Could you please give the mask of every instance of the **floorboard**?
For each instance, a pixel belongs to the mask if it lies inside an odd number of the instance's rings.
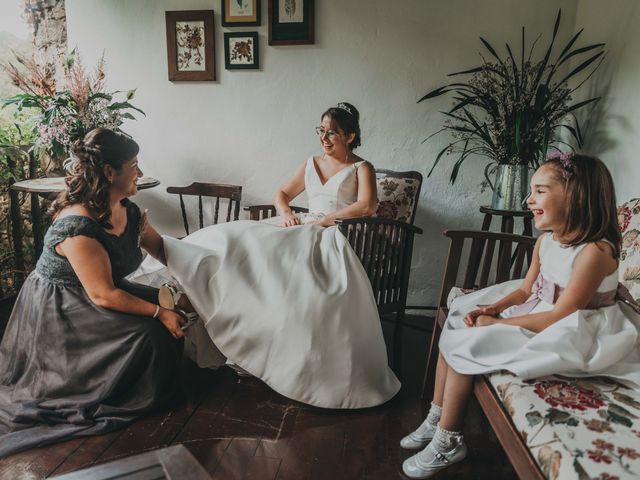
[[[258,379],[239,376],[228,367],[215,371],[200,369],[186,360],[183,366],[184,400],[174,408],[142,418],[125,429],[99,436],[73,440],[16,454],[0,461],[0,480],[30,479],[36,480],[77,470],[108,461],[179,443],[184,444],[214,480],[383,480],[402,479],[401,462],[412,453],[399,448],[399,439],[421,422],[426,408],[419,399],[425,355],[430,333],[406,327],[403,332],[403,386],[399,395],[383,406],[359,410],[331,410],[312,407],[289,400],[276,393]],[[495,437],[472,401],[465,430],[470,448],[468,461],[453,467],[441,478],[470,479],[510,479],[516,477]],[[387,322],[382,326],[389,346],[392,330]],[[415,324],[428,325],[430,319],[414,318]]]

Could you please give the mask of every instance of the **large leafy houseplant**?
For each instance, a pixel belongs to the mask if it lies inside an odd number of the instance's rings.
[[[448,132],[453,138],[437,155],[429,175],[445,154],[457,156],[450,178],[451,183],[455,182],[463,162],[472,155],[488,157],[493,165],[523,165],[535,168],[545,156],[548,150],[563,145],[572,150],[574,146],[560,138],[559,129],[565,128],[579,149],[583,143],[582,132],[574,112],[600,99],[596,97],[572,103],[572,96],[597,69],[605,56],[603,42],[574,49],[583,29],[574,34],[553,59],[552,57],[561,20],[561,10],[559,10],[555,22],[551,40],[541,60],[532,60],[538,37],[527,51],[525,39],[525,28],[522,26],[522,39],[518,59],[509,44],[505,44],[506,52],[503,58],[488,41],[479,37],[490,56],[488,61],[481,53],[481,66],[447,75],[451,77],[467,76],[466,81],[459,81],[436,88],[421,98],[420,102],[452,92],[454,103],[450,110],[442,112],[446,118],[443,128],[428,138],[441,132]],[[569,86],[569,81],[578,75],[581,80],[574,86]]]
[[[65,58],[64,67],[65,88],[57,90],[52,72],[43,71],[33,60],[17,56],[16,60],[22,67],[10,63],[4,67],[15,85],[24,92],[1,101],[4,106],[15,105],[19,112],[26,107],[37,113],[31,118],[38,135],[37,148],[57,159],[67,156],[74,141],[81,138],[89,131],[100,126],[121,132],[120,127],[125,119],[135,119],[130,110],[145,113],[130,103],[136,90],[109,92],[104,91],[105,72],[103,58],[99,62],[92,76],[87,71],[75,50]],[[122,94],[120,101],[115,97]]]

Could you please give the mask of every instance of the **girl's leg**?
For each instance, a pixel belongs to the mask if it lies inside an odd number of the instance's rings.
[[[442,355],[440,354],[437,362],[435,383],[434,394],[430,409],[427,416],[418,428],[408,435],[403,438],[400,442],[401,447],[409,449],[419,449],[423,448],[430,442],[434,435],[441,415],[441,409],[443,398],[448,367]]]
[[[451,465],[465,459],[467,451],[461,431],[461,426],[467,401],[472,388],[473,380],[472,376],[460,374],[446,364],[442,356],[439,360],[438,367],[445,364],[446,368],[444,385],[439,387],[443,390],[442,395],[443,406],[440,419],[430,442],[422,451],[406,460],[403,464],[403,471],[409,478],[428,478]],[[434,403],[437,397],[434,393]]]
[[[441,353],[439,353],[438,360],[436,368],[436,372],[434,389],[434,393],[432,403],[442,407],[446,380],[449,367]]]
[[[440,425],[443,429],[455,432],[459,432],[461,429],[464,412],[473,384],[473,376],[461,374],[457,372],[450,367],[447,367],[446,378],[446,383],[444,387],[442,415],[440,421]]]

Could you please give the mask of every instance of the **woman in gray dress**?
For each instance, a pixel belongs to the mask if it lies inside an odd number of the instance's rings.
[[[43,253],[22,287],[0,346],[0,457],[21,450],[75,437],[103,433],[118,428],[176,397],[180,359],[180,341],[184,319],[178,312],[158,307],[156,289],[135,288],[123,278],[138,267],[142,258],[141,246],[160,261],[164,261],[163,241],[134,203],[127,199],[137,192],[136,180],[141,174],[137,158],[139,147],[132,139],[105,129],[94,129],[76,144],[66,180],[67,188],[52,205],[52,224],[45,236]]]

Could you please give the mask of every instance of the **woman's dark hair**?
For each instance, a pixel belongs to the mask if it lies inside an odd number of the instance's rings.
[[[349,149],[353,150],[361,145],[361,132],[359,122],[359,112],[352,104],[345,102],[340,102],[336,107],[332,107],[325,111],[321,116],[321,121],[326,116],[333,122],[347,135],[355,132],[355,137],[349,144]]]
[[[556,178],[565,185],[567,195],[566,218],[565,227],[562,236],[569,239],[566,243],[571,246],[603,240],[607,240],[612,244],[615,258],[619,258],[622,241],[617,219],[616,198],[613,180],[609,171],[602,161],[595,157],[579,154],[573,154],[547,160],[543,165],[552,168],[556,174]]]
[[[53,203],[50,209],[50,214],[54,217],[64,208],[70,205],[79,204],[85,205],[95,216],[96,221],[107,229],[113,228],[110,222],[111,212],[109,204],[109,194],[110,184],[104,173],[104,166],[109,165],[116,170],[120,170],[124,163],[135,157],[139,151],[139,146],[134,140],[127,136],[105,128],[97,128],[87,133],[83,139],[75,142],[72,149],[72,155],[65,180],[66,188]]]

